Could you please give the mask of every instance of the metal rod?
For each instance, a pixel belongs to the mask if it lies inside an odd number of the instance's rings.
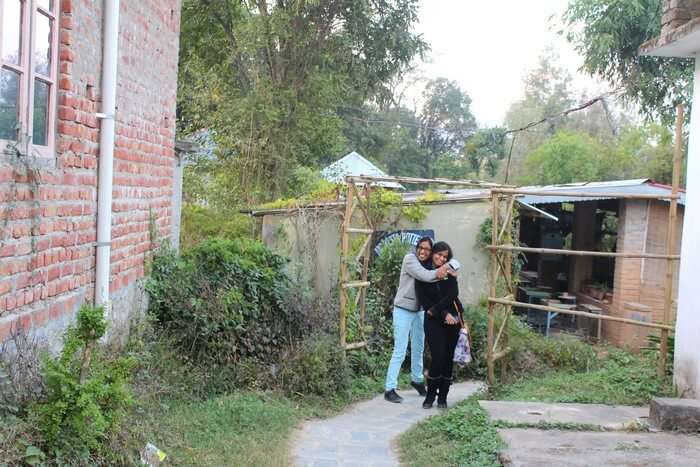
[[[373,229],[353,228],[349,228],[345,229],[345,232],[350,233],[370,234],[374,233]]]
[[[578,250],[558,249],[539,248],[521,247],[513,245],[500,245],[498,246],[487,246],[488,249],[506,251],[519,251],[529,253],[552,254],[575,256],[587,256],[610,257],[635,258],[656,259],[665,259],[675,261],[680,260],[680,255],[666,254],[633,253],[617,252],[605,252]]]
[[[661,329],[673,330],[673,327],[668,325],[641,321],[607,315],[597,314],[575,310],[570,310],[563,308],[525,303],[511,300],[501,299],[493,297],[488,298],[489,303],[499,304],[532,309],[542,311],[557,312],[563,314],[567,314],[586,317],[603,320],[619,322],[629,324],[645,327]]]

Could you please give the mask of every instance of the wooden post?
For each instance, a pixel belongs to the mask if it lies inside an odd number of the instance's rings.
[[[487,380],[489,385],[493,385],[495,376],[494,342],[495,303],[489,301],[488,306],[487,344]],[[499,222],[498,217],[498,194],[492,191],[492,245],[496,246],[498,239],[498,226]],[[490,297],[496,297],[496,291],[498,272],[498,263],[497,259],[498,251],[491,250],[490,290]]]
[[[348,231],[350,224],[353,211],[354,197],[353,182],[349,181],[347,183],[345,212],[341,229],[341,258],[339,268],[339,279],[340,283],[339,292],[339,322],[340,346],[345,349],[346,341],[346,311],[349,301],[347,288],[345,286],[349,279],[349,274],[347,262],[350,252],[350,235]]]
[[[516,290],[513,283],[512,271],[513,267],[513,253],[510,251],[505,253],[504,257],[504,279],[508,289],[517,301]],[[509,244],[513,243],[512,233],[513,213],[515,199],[515,195],[511,195],[509,203],[507,205],[509,210],[505,216],[505,223],[501,231],[505,233],[505,239]],[[504,320],[503,343],[501,348],[508,348],[508,321],[512,312],[512,306],[506,305],[503,318]],[[507,354],[501,361],[501,382],[504,384],[507,378],[508,362],[509,358]],[[503,238],[503,233],[500,237]]]
[[[670,200],[666,243],[666,247],[667,254],[672,255],[676,249],[677,198],[679,190],[682,153],[682,134],[684,118],[684,107],[678,104],[677,109],[675,132],[675,143],[673,164],[672,185],[672,194],[674,197]],[[663,324],[668,325],[670,320],[671,310],[673,298],[674,273],[675,263],[670,259],[666,260],[667,265],[665,287],[665,295],[663,317]],[[669,333],[667,329],[662,329],[660,335],[660,350],[658,366],[658,372],[659,376],[665,376],[668,350],[668,339]]]
[[[368,281],[368,273],[370,256],[372,248],[372,234],[369,234],[367,240],[363,246],[364,253],[362,265],[361,277],[361,281],[366,282]],[[367,287],[363,287],[359,292],[359,310],[360,324],[363,325],[365,316]],[[365,194],[367,201],[367,217],[368,229],[374,229],[374,227],[371,223],[371,186],[367,183],[365,189]]]

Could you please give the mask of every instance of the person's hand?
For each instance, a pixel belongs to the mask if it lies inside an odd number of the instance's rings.
[[[450,268],[448,263],[447,265],[448,267],[447,274],[449,274],[451,276],[456,277],[454,278],[458,277],[458,271],[453,269],[451,266]]]
[[[458,318],[457,318],[452,315],[448,313],[446,316],[445,321],[446,324],[451,325],[455,325],[459,323],[459,322]]]
[[[436,274],[436,278],[439,279],[444,279],[446,276],[449,270],[449,265],[446,264],[437,269]]]

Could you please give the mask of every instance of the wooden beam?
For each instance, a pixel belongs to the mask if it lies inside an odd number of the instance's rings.
[[[373,229],[361,228],[355,228],[349,227],[345,229],[345,232],[350,233],[369,234],[373,234],[374,230]]]
[[[501,299],[493,297],[488,298],[489,303],[513,306],[543,311],[557,312],[561,314],[565,314],[588,317],[590,318],[617,322],[651,328],[673,330],[673,327],[668,325],[641,321],[601,314],[597,314],[575,310],[568,310],[563,308],[525,303],[511,300]]]
[[[360,176],[345,176],[346,181],[370,183],[383,181],[412,184],[437,184],[455,186],[497,187],[507,187],[513,185],[505,185],[477,180],[467,180],[433,179],[410,177],[379,176],[358,175]]]
[[[341,255],[339,269],[339,334],[340,346],[344,347],[346,343],[346,314],[348,306],[348,296],[347,291],[343,285],[349,281],[349,272],[347,263],[350,250],[350,240],[349,235],[346,231],[349,227],[354,207],[354,197],[352,193],[351,183],[347,183],[345,210],[341,232]]]
[[[683,146],[683,139],[684,107],[678,104],[677,109],[675,132],[675,142],[672,178],[672,195],[678,195],[680,182],[680,176]],[[669,324],[673,299],[673,289],[674,281],[675,263],[669,258],[666,265],[665,292],[663,314],[663,324]],[[669,211],[666,244],[666,251],[669,256],[673,255],[676,249],[677,199],[673,198],[669,205]],[[664,376],[666,372],[668,349],[668,330],[662,329],[660,337],[660,349],[658,367],[658,372],[659,376]]]
[[[510,196],[510,200],[505,218],[504,224],[498,236],[499,244],[502,240],[507,228],[511,225],[513,209],[514,204],[515,200],[515,195]]]
[[[509,347],[497,352],[494,352],[493,356],[494,360],[495,361],[507,356],[507,355],[513,351]]]
[[[359,342],[347,344],[344,345],[344,349],[347,351],[348,350],[354,350],[362,348],[367,346],[367,342],[365,341],[361,341],[363,342]]]
[[[346,282],[342,284],[341,285],[343,289],[354,288],[364,287],[368,287],[371,283],[368,281],[354,281],[350,282]]]
[[[632,199],[647,200],[670,199],[676,199],[681,198],[679,194],[674,195],[658,194],[641,194],[618,192],[578,192],[574,191],[540,190],[516,189],[506,188],[492,188],[493,192],[504,194],[527,195],[538,196],[588,198],[615,198]]]
[[[362,264],[361,276],[360,280],[363,282],[368,282],[369,264],[371,249],[371,241],[373,237],[372,235],[368,235],[361,249],[364,253]],[[360,289],[359,296],[360,294],[359,303],[359,311],[360,325],[363,325],[365,316],[366,304],[367,286]],[[371,195],[371,185],[366,185],[366,197],[369,210]],[[372,224],[367,224],[372,228]]]
[[[495,319],[494,315],[495,311],[493,302],[488,302],[487,330],[487,381],[490,386],[494,383],[495,376],[494,341],[494,329]],[[499,220],[498,206],[499,202],[497,193],[492,192],[492,247],[498,243],[498,228]],[[498,270],[497,251],[491,250],[491,257],[490,282],[490,296],[495,296],[498,274]]]
[[[666,259],[676,261],[680,260],[680,255],[674,254],[654,254],[631,252],[633,253],[619,252],[606,252],[562,249],[539,248],[523,247],[512,245],[500,245],[496,246],[487,246],[488,249],[502,251],[517,251],[529,253],[552,254],[574,256],[618,257],[623,258]]]

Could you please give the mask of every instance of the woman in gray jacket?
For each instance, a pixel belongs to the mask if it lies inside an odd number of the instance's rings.
[[[406,354],[409,337],[411,338],[411,384],[422,397],[426,395],[423,370],[424,326],[424,313],[417,301],[415,291],[415,280],[426,282],[433,282],[443,279],[449,271],[449,264],[438,269],[430,270],[424,268],[421,263],[430,257],[432,249],[432,238],[424,237],[418,241],[415,252],[409,252],[403,259],[400,275],[399,284],[394,301],[393,315],[394,343],[393,351],[386,377],[384,398],[389,402],[400,403],[403,399],[396,391],[398,384],[398,376]]]

